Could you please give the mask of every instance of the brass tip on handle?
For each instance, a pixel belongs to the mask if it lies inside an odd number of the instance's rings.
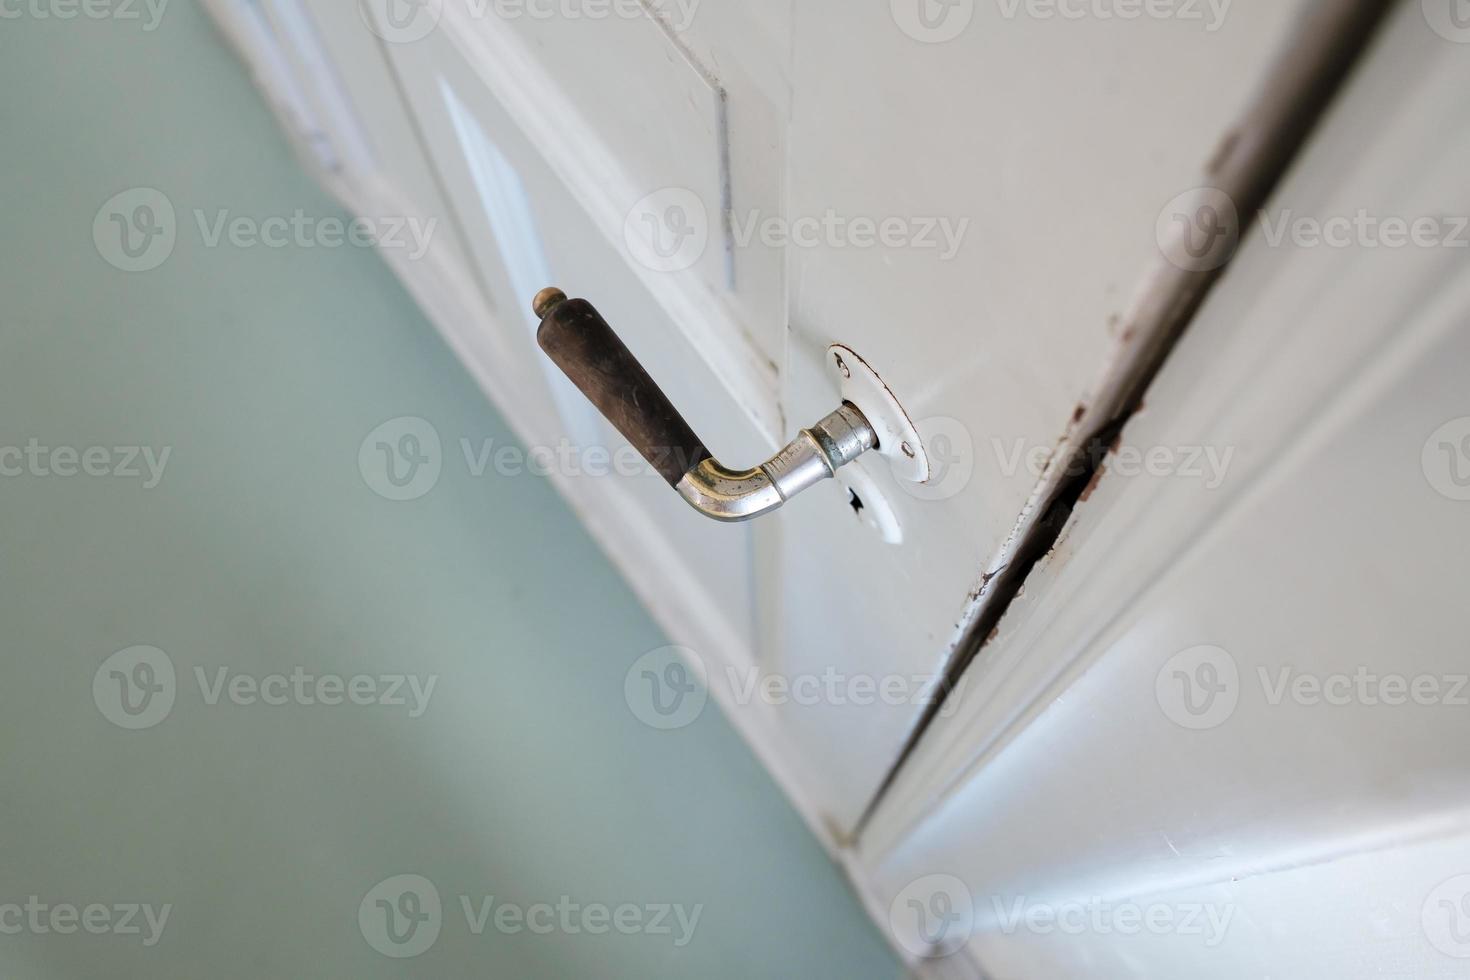
[[[567,300],[566,294],[559,288],[552,286],[543,289],[537,293],[532,302],[532,308],[535,315],[540,319],[544,319],[554,308]]]

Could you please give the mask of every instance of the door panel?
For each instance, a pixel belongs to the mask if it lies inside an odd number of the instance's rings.
[[[838,666],[847,672],[912,680],[939,675],[988,575],[1009,562],[1008,548],[1043,479],[1043,463],[1081,416],[1131,338],[1119,326],[1161,259],[1157,225],[1172,198],[1205,182],[1205,166],[1238,122],[1306,2],[1235,5],[1218,21],[1183,16],[1131,20],[1030,16],[1031,5],[907,2],[860,4],[815,0],[794,5],[789,219],[840,218],[847,226],[788,247],[791,341],[785,384],[787,417],[797,420],[820,413],[835,391],[823,357],[829,344],[844,343],[873,364],[919,425],[939,466],[933,487],[904,486],[871,459],[857,464],[904,528],[901,546],[884,544],[847,505],[851,487],[840,484],[778,515],[768,543],[781,574],[765,591],[764,646],[772,669],[800,676]],[[850,827],[895,761],[916,719],[912,704],[792,711],[789,722],[822,751],[835,820]],[[873,244],[868,229],[891,222],[894,245]],[[948,20],[917,20],[922,9]]]
[[[743,54],[767,65],[781,61],[771,54],[767,17],[726,2],[718,19],[698,3],[689,18],[656,18],[643,3],[498,4],[467,0],[445,0],[441,21],[426,40],[448,35],[480,77],[481,84],[539,152],[545,168],[560,178],[565,194],[583,208],[595,233],[611,247],[711,368],[713,378],[768,441],[768,453],[784,442],[778,384],[785,343],[781,254],[775,249],[731,250],[727,213],[733,208],[776,209],[781,203],[786,105],[778,78],[756,86],[733,61],[726,71],[706,63],[678,25],[717,23]]]
[[[1465,742],[1470,733],[1461,607],[1464,557],[1470,547],[1470,282],[1465,276],[1470,200],[1463,178],[1470,156],[1462,93],[1470,77],[1463,50],[1430,30],[1416,5],[1403,5],[1297,166],[1252,227],[1237,262],[1173,354],[1094,490],[973,667],[956,712],[930,729],[861,843],[888,899],[940,869],[957,877],[976,907],[970,954],[987,975],[1434,976],[1463,975],[1441,928],[1442,883],[1470,872]],[[1206,950],[1200,937],[1036,930],[1004,924],[1014,902],[1054,909],[1099,899],[1172,909],[1206,905],[1234,916],[1235,925]],[[1177,466],[1150,473],[1131,463],[1161,449]],[[1185,470],[1183,459],[1213,452],[1215,478]],[[1312,229],[1352,228],[1345,246]]]

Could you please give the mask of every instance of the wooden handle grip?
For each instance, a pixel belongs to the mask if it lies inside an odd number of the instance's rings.
[[[702,442],[618,336],[590,303],[582,299],[559,299],[537,310],[544,313],[536,338],[541,348],[663,478],[672,486],[710,455]]]

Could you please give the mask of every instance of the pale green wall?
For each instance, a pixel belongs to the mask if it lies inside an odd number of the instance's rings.
[[[665,640],[550,487],[538,478],[476,479],[450,466],[433,492],[415,503],[388,503],[367,488],[356,464],[362,438],[385,418],[427,417],[448,440],[512,437],[376,256],[357,250],[203,248],[188,224],[194,207],[259,217],[336,211],[293,161],[257,94],[197,7],[173,0],[156,32],[118,21],[0,20],[0,445],[172,447],[160,485],[119,477],[0,476],[0,745],[0,902],[172,904],[159,945],[120,935],[0,934],[0,973],[7,977],[894,977],[899,969],[832,865],[730,727],[713,709],[687,730],[662,734],[641,725],[623,701],[627,665]],[[680,949],[666,936],[470,935],[457,898],[704,905],[693,941]],[[263,675],[300,666],[314,672],[438,674],[439,683],[422,718],[388,707],[206,704],[193,668]],[[154,272],[127,275],[105,264],[92,242],[93,215],[114,192],[139,185],[160,188],[177,204],[184,229],[172,258]],[[417,960],[378,955],[358,932],[358,902],[382,878],[411,871],[432,879],[446,904],[441,938]],[[140,643],[164,649],[178,669],[178,697],[166,719],[148,730],[124,731],[93,702],[93,677],[108,654]]]

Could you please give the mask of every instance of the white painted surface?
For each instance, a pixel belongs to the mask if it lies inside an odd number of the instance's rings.
[[[1055,448],[1119,348],[1111,322],[1124,314],[1160,256],[1154,229],[1162,208],[1181,191],[1202,184],[1205,165],[1244,108],[1303,3],[1237,4],[1214,32],[1196,20],[1035,19],[1004,4],[930,4],[929,11],[974,16],[951,41],[925,44],[904,31],[917,4],[816,1],[795,4],[789,216],[898,221],[915,239],[927,235],[938,247],[839,247],[789,248],[791,349],[784,381],[788,418],[817,417],[834,394],[821,371],[823,351],[834,341],[856,349],[881,374],[925,433],[942,467],[935,487],[914,493],[872,460],[859,462],[894,502],[906,542],[894,550],[852,518],[840,488],[830,487],[776,515],[773,549],[780,578],[768,584],[762,648],[772,669],[804,676],[836,664],[850,676],[899,677],[907,684],[939,672],[982,574],[1007,563],[1006,547],[1040,481],[1038,471],[1012,462],[1016,452],[1045,454]],[[837,822],[849,827],[895,759],[916,715],[904,706],[826,706],[787,714],[799,740],[823,760],[821,797]],[[944,229],[959,241],[950,259]]]
[[[1470,549],[1470,391],[1470,281],[1463,275],[1469,247],[1386,246],[1274,245],[1259,222],[1233,268],[1170,360],[1120,444],[1126,450],[1215,451],[1224,477],[1132,474],[1139,466],[1115,460],[971,671],[957,713],[931,729],[861,844],[888,900],[935,871],[957,876],[976,905],[970,964],[994,978],[1041,976],[1465,976],[1465,961],[1443,951],[1450,926],[1470,926],[1464,892],[1446,897],[1439,886],[1470,870],[1470,782],[1462,749],[1470,730],[1462,621],[1464,556]],[[1464,50],[1429,31],[1416,5],[1407,5],[1266,212],[1273,230],[1284,218],[1435,218],[1470,214],[1470,141],[1461,97],[1470,76]],[[1235,918],[1220,942],[1205,948],[1200,937],[1013,928],[1006,920],[1015,902],[1056,910],[1097,899],[1179,908],[1206,903]],[[1414,683],[1435,687],[1434,704],[1414,704]]]

